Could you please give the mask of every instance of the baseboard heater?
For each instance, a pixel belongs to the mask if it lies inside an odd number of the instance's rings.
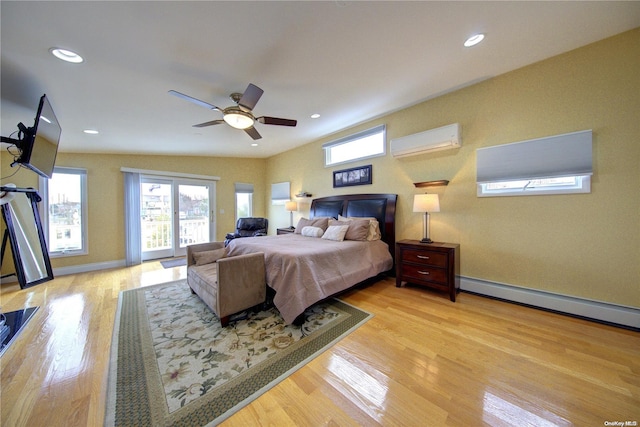
[[[640,331],[640,309],[636,308],[580,298],[505,284],[467,277],[460,277],[460,289],[464,291],[552,311],[623,327],[629,329]]]

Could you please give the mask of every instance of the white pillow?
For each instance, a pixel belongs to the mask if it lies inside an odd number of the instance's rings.
[[[301,233],[302,236],[313,237],[322,237],[324,233],[323,229],[319,227],[310,226],[306,226],[302,228]]]
[[[323,239],[338,241],[343,241],[347,231],[349,227],[348,225],[333,225],[329,226],[322,236],[322,240]]]
[[[379,226],[379,223],[377,219],[373,217],[344,217],[339,214],[338,219],[339,221],[343,221],[356,220],[367,219],[370,221],[369,226],[369,232],[367,238],[368,241],[379,240],[381,239],[381,234]]]

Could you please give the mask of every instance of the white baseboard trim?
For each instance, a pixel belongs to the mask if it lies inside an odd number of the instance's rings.
[[[126,266],[126,262],[123,258],[122,260],[109,261],[105,262],[86,264],[76,265],[72,266],[55,268],[53,271],[54,273],[54,277],[87,272],[115,268],[120,268]]]
[[[619,305],[537,290],[460,276],[460,286],[461,290],[532,306],[605,322],[624,326],[640,330],[640,308]]]
[[[53,268],[53,274],[54,278],[60,276],[87,272],[115,268],[126,267],[126,261],[124,260],[118,260],[105,262],[86,264],[77,265],[65,267]],[[4,278],[3,277],[0,283],[8,283],[17,282],[17,275],[12,275]]]

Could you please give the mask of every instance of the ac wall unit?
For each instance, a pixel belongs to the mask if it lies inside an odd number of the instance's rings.
[[[460,124],[453,124],[391,140],[390,145],[391,154],[395,157],[403,157],[416,155],[461,147],[460,128]]]

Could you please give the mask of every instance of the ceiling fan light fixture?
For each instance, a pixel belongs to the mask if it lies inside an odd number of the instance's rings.
[[[251,115],[240,110],[225,113],[223,118],[226,123],[235,128],[243,130],[252,127],[254,123],[254,119]]]

